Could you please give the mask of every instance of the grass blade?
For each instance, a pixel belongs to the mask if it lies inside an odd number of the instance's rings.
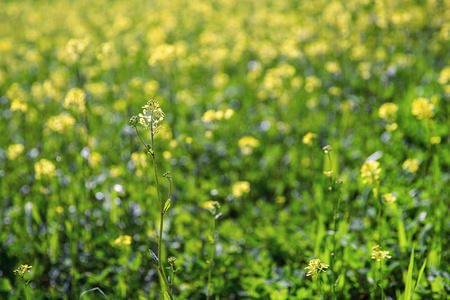
[[[410,259],[407,276],[406,280],[404,296],[404,300],[408,300],[411,298],[412,288],[412,277],[414,265],[414,248],[413,246],[411,254]]]

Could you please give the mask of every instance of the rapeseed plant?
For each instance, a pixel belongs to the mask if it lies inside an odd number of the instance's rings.
[[[28,285],[30,281],[24,278],[25,274],[31,271],[32,266],[26,264],[20,266],[16,269],[14,270],[14,274],[19,277],[20,280],[24,283],[25,289],[26,299],[28,300]]]
[[[377,244],[373,244],[375,245],[372,248],[371,259],[373,259],[379,262],[380,262],[380,280],[379,284],[381,291],[381,300],[384,300],[383,279],[382,260],[386,259],[390,259],[392,257],[389,255],[389,251],[382,250],[381,246]]]
[[[202,207],[210,212],[212,216],[212,235],[208,238],[210,243],[210,257],[208,261],[207,260],[209,270],[208,272],[207,295],[207,299],[209,299],[211,295],[212,287],[212,283],[211,281],[212,277],[212,273],[214,265],[215,246],[216,224],[218,218],[222,215],[219,211],[220,203],[216,201],[207,201],[202,204]]]
[[[149,250],[165,286],[165,290],[164,295],[167,295],[173,298],[172,287],[169,283],[168,278],[166,277],[162,263],[162,253],[164,217],[171,205],[172,183],[172,177],[169,172],[164,173],[163,177],[169,181],[169,190],[168,197],[165,203],[162,201],[159,183],[154,144],[154,136],[161,129],[160,124],[163,120],[165,116],[157,100],[151,99],[142,107],[143,111],[137,116],[131,117],[130,122],[131,125],[135,130],[141,142],[146,149],[148,154],[152,157],[158,200],[160,211],[160,215],[159,238],[157,255],[151,250]],[[137,127],[138,123],[146,129],[150,128],[151,140],[151,144],[145,143],[141,136]]]
[[[322,283],[320,277],[321,272],[325,273],[327,268],[330,266],[324,263],[318,258],[316,259],[311,259],[307,267],[305,267],[305,270],[308,270],[306,276],[312,276],[312,278],[317,278],[319,279],[320,291],[320,296],[321,300],[323,298],[322,293]]]

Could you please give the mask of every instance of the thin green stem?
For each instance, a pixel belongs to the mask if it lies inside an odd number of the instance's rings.
[[[151,131],[151,140],[152,154],[151,152],[154,167],[155,179],[157,189],[158,199],[158,200],[160,207],[161,214],[160,215],[160,229],[159,233],[158,252],[158,260],[159,264],[158,268],[160,273],[161,278],[162,277],[168,291],[171,296],[172,296],[171,288],[164,271],[162,264],[162,240],[164,220],[164,209],[160,194],[160,189],[157,171],[157,167],[156,160],[154,152],[154,133],[153,126],[152,124]]]
[[[25,284],[26,298],[26,300],[28,300],[28,286],[29,285]]]
[[[383,285],[383,278],[382,265],[382,261],[380,261],[380,275],[381,279],[380,283],[381,295],[381,300],[385,299],[384,298]]]
[[[216,218],[213,214],[213,228],[212,232],[211,249],[210,261],[209,268],[208,280],[207,293],[207,300],[209,300],[210,294],[211,282],[213,266],[214,261],[215,247],[215,232],[216,222]]]
[[[159,273],[163,280],[167,290],[171,296],[173,296],[171,287],[168,281],[163,268],[162,263],[162,239],[164,220],[164,209],[160,194],[160,189],[158,177],[156,160],[154,152],[154,138],[153,140],[154,135],[153,124],[151,130],[151,154],[154,168],[156,187],[157,187],[158,201],[160,208],[160,228],[159,232],[158,251],[158,269]],[[148,146],[143,140],[136,126],[134,126],[135,129],[141,142],[148,151]]]
[[[320,299],[323,299],[322,284],[321,278],[319,276],[319,280],[320,292]]]

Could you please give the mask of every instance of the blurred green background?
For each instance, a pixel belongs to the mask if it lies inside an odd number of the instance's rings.
[[[205,299],[212,218],[202,203],[211,200],[220,202],[222,215],[218,221],[213,285],[214,299],[319,299],[319,281],[305,276],[307,263],[315,257],[330,264],[333,240],[333,211],[336,197],[340,194],[335,270],[337,299],[373,299],[376,293],[380,265],[370,258],[375,239],[393,257],[383,262],[384,290],[387,299],[402,299],[411,250],[415,247],[414,279],[426,258],[427,266],[413,299],[445,299],[450,291],[449,258],[449,185],[450,1],[368,1],[282,0],[156,1],[12,1],[0,0],[0,299],[25,299],[23,285],[12,271],[22,264],[31,265],[29,293],[33,299],[77,299],[81,293],[98,286],[110,299],[144,299],[160,297],[159,277],[147,249],[157,249],[159,214],[152,165],[128,120],[139,113],[148,99],[157,99],[166,115],[162,130],[155,136],[155,152],[160,172],[171,171],[174,178],[172,204],[164,226],[165,256],[177,256],[176,296],[180,299]],[[380,162],[379,187],[363,182],[360,169],[367,158]],[[323,297],[330,300],[333,271],[321,275]],[[380,196],[392,192],[397,201],[387,206]],[[91,292],[81,299],[101,299],[99,292]],[[333,191],[329,192],[330,179],[322,172],[332,170]],[[330,161],[320,148],[331,144]],[[163,181],[163,196],[169,186]],[[142,136],[149,141],[148,130]]]

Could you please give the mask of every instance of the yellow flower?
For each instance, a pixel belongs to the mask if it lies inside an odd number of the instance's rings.
[[[20,144],[13,144],[9,145],[7,152],[9,159],[14,160],[24,151],[24,145]]]
[[[100,153],[95,152],[91,152],[89,156],[89,160],[88,161],[90,166],[95,169],[96,168],[97,168],[102,157]]]
[[[329,265],[322,263],[320,259],[312,259],[309,263],[309,265],[304,269],[308,271],[306,275],[307,276],[311,276],[314,278],[320,277],[319,276],[321,272],[326,272],[326,270],[329,266]]]
[[[82,90],[78,88],[73,88],[68,91],[63,103],[64,108],[68,109],[72,109],[77,111],[83,114],[86,110],[86,93]]]
[[[76,123],[76,120],[70,115],[63,113],[57,116],[50,117],[46,123],[46,127],[52,131],[60,133],[64,133],[65,132],[72,126]]]
[[[259,146],[259,141],[256,139],[250,136],[244,136],[246,137],[242,137],[238,142],[238,145],[242,154],[244,155],[248,155],[252,153],[253,149],[254,148]]]
[[[381,261],[381,260],[386,258],[390,259],[392,257],[388,255],[389,253],[389,251],[383,251],[381,247],[377,244],[375,244],[372,248],[373,252],[372,250],[371,258],[377,260],[377,261]]]
[[[418,120],[427,119],[431,119],[434,115],[434,104],[429,101],[428,99],[420,97],[415,100],[412,104],[412,114],[416,116]]]
[[[11,106],[10,110],[13,111],[17,111],[26,112],[28,108],[28,105],[25,103],[20,102],[18,99],[14,99],[11,104]]]
[[[201,204],[202,208],[206,209],[214,215],[215,215],[217,211],[220,207],[220,203],[216,201],[206,201]]]
[[[205,112],[202,117],[202,121],[205,122],[211,122],[215,120],[216,116],[216,114],[214,110],[209,110]]]
[[[240,197],[245,193],[249,193],[250,189],[250,183],[247,181],[239,181],[232,186],[232,193],[234,197]]]
[[[441,137],[437,136],[434,136],[430,138],[430,143],[433,144],[440,144],[441,142]]]
[[[371,184],[375,182],[379,179],[379,175],[381,171],[381,168],[377,168],[379,167],[379,162],[375,161],[368,161],[363,164],[363,165],[360,171],[361,173],[361,177],[364,178],[363,183],[367,183]]]
[[[115,245],[130,245],[132,241],[132,240],[131,236],[127,235],[122,236],[121,234],[114,242]]]
[[[390,122],[392,122],[396,120],[396,115],[398,111],[398,107],[396,104],[392,103],[384,103],[384,104],[380,106],[378,113],[379,117],[386,120]]]
[[[230,119],[234,114],[234,110],[229,108],[230,109],[226,109],[224,113],[224,118],[226,119]]]
[[[395,202],[397,198],[396,196],[395,196],[391,193],[386,193],[388,194],[383,194],[382,197],[386,204],[389,205]]]
[[[395,131],[398,127],[398,124],[397,123],[393,123],[391,124],[387,124],[385,127],[386,130],[390,132],[391,132]]]
[[[61,214],[61,213],[65,212],[64,211],[63,207],[59,206],[57,207],[56,208],[56,212]]]
[[[147,159],[147,157],[145,153],[139,153],[135,152],[131,154],[131,158],[137,168],[146,168],[148,164]]]
[[[443,85],[447,84],[450,80],[450,66],[449,66],[445,68],[440,72],[440,75],[438,81],[439,84]]]
[[[35,164],[35,178],[39,180],[40,178],[41,180],[42,176],[54,177],[56,174],[55,169],[56,171],[56,169],[53,163],[50,161],[46,159],[41,159],[40,161]]]
[[[408,159],[403,163],[402,167],[405,171],[406,170],[408,169],[410,173],[416,173],[419,167],[419,161],[416,159]]]
[[[316,138],[317,136],[316,134],[309,132],[303,137],[302,141],[303,143],[311,146],[312,144],[312,140]]]
[[[327,72],[332,73],[338,75],[341,73],[341,69],[338,63],[333,61],[330,61],[325,64],[325,68]]]
[[[14,274],[20,278],[22,281],[25,274],[26,273],[31,271],[29,270],[33,267],[26,264],[24,265],[22,265],[15,270],[14,269]]]
[[[332,177],[333,171],[332,170],[330,171],[326,171],[322,172],[325,173],[323,174],[330,178]]]

